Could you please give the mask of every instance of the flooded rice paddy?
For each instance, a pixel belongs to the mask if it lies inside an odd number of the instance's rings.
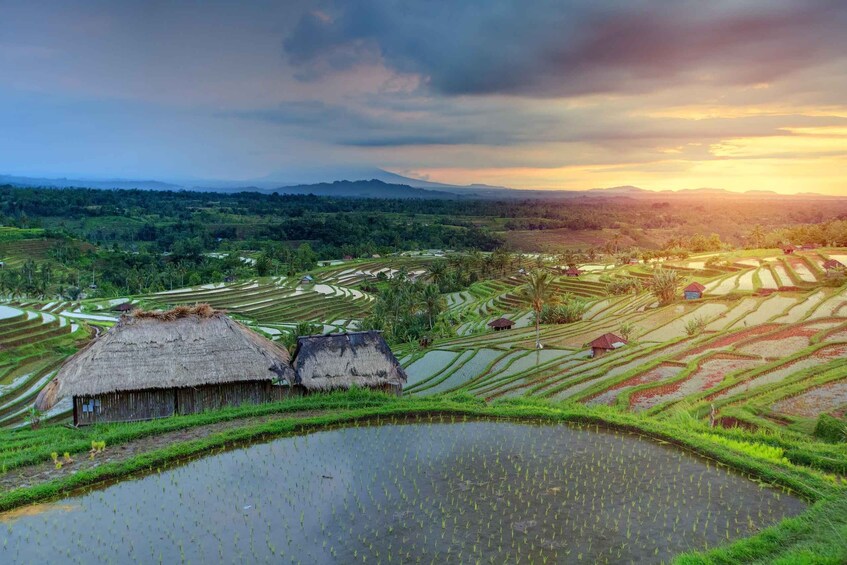
[[[176,467],[42,505],[25,508],[0,516],[0,563],[66,562],[85,563],[267,562],[320,563],[488,562],[661,562],[682,551],[709,548],[749,534],[805,509],[805,503],[789,494],[763,486],[685,451],[631,434],[584,427],[488,421],[437,421],[331,429],[210,455]]]

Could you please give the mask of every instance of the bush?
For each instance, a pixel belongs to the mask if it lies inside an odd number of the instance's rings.
[[[693,336],[698,335],[705,329],[706,324],[706,320],[701,316],[697,316],[687,321],[685,328],[686,333],[689,337]]]
[[[673,302],[676,297],[679,280],[676,271],[672,270],[659,269],[654,273],[651,287],[653,293],[659,300],[660,304],[664,305]]]
[[[818,419],[814,432],[814,436],[826,441],[835,442],[842,442],[847,441],[847,423],[827,414],[821,414]]]
[[[824,281],[825,285],[831,287],[839,287],[843,285],[847,280],[847,276],[845,276],[845,270],[841,268],[836,269],[832,269],[828,270],[825,276]]]
[[[559,304],[554,306],[548,305],[544,305],[541,310],[539,319],[542,324],[563,324],[572,323],[581,320],[583,315],[587,309],[586,301],[576,298],[569,297]]]
[[[617,278],[619,279],[614,279],[607,283],[606,288],[607,293],[611,295],[622,295],[639,292],[642,288],[642,286],[639,280],[635,278]]]

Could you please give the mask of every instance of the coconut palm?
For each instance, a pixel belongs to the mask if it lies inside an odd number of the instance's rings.
[[[535,270],[530,274],[528,282],[522,288],[522,294],[530,303],[532,308],[535,313],[536,345],[537,350],[541,348],[539,323],[541,311],[544,305],[554,302],[554,297],[552,285],[553,279],[547,271]]]
[[[430,277],[434,284],[441,288],[444,284],[447,277],[447,263],[443,260],[436,260],[431,263],[429,267]]]
[[[431,332],[434,326],[434,321],[442,310],[443,310],[445,301],[436,285],[433,284],[424,286],[422,297],[424,307],[428,320],[429,329]]]

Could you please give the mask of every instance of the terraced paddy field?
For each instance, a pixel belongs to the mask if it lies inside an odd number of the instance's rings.
[[[820,381],[807,377],[812,369],[847,367],[847,311],[837,308],[847,297],[845,289],[781,292],[763,297],[715,298],[657,308],[649,294],[597,300],[580,322],[558,326],[542,326],[540,336],[546,349],[535,351],[535,331],[530,327],[495,333],[490,332],[436,342],[434,351],[422,352],[401,349],[413,378],[407,391],[410,395],[468,393],[487,400],[522,397],[612,406],[623,411],[646,411],[658,417],[671,416],[683,411],[697,418],[706,418],[710,406],[716,403],[718,417],[724,410],[748,424],[767,429],[808,429],[821,414],[840,414],[847,406],[840,395],[832,391],[830,402],[805,403],[806,409],[790,420],[768,416],[782,395],[797,396]],[[592,359],[587,343],[606,332],[615,332],[625,323],[631,325],[635,337],[626,347],[602,358]],[[745,395],[776,400],[739,414]],[[696,318],[706,320],[706,330],[690,337],[685,330],[686,321]]]
[[[0,427],[19,426],[30,419],[30,409],[38,393],[52,377],[64,359],[80,345],[88,341],[91,334],[85,326],[60,314],[70,303],[55,302],[46,304],[0,305]],[[69,405],[64,404],[42,417],[47,421],[60,421],[68,415]]]
[[[186,304],[207,303],[215,308],[224,310],[260,324],[294,325],[299,322],[317,322],[339,328],[344,328],[365,316],[370,308],[372,296],[357,289],[331,284],[300,284],[299,279],[287,279],[283,276],[245,281],[239,283],[180,289],[144,297],[146,302],[164,307]]]
[[[64,562],[89,563],[107,555],[119,561],[280,561],[323,563],[435,561],[450,562],[663,562],[684,551],[707,549],[751,534],[805,511],[808,505],[797,496],[755,483],[738,473],[680,449],[632,433],[565,424],[438,420],[331,429],[242,447],[37,506],[1,515],[5,541],[0,551],[2,562],[35,562],[61,558]],[[291,489],[306,468],[319,484],[308,482]]]

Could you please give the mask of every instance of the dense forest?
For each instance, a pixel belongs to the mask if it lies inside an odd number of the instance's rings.
[[[43,245],[19,258],[22,263],[6,267],[0,275],[0,292],[6,295],[77,297],[83,290],[105,296],[122,292],[141,293],[252,276],[291,275],[311,270],[319,260],[362,257],[416,250],[435,249],[460,251],[479,268],[454,265],[442,275],[437,266],[433,275],[442,292],[459,290],[486,276],[500,256],[480,256],[479,251],[527,251],[512,234],[532,243],[545,242],[541,249],[565,265],[608,255],[620,264],[742,247],[773,247],[787,243],[847,244],[847,201],[771,197],[714,199],[710,196],[585,197],[557,200],[379,199],[269,194],[253,192],[228,193],[119,190],[26,188],[0,185],[0,224],[17,230],[0,235],[0,261],[14,255],[2,242],[9,237],[43,239]],[[583,243],[572,243],[583,234],[593,234]]]

